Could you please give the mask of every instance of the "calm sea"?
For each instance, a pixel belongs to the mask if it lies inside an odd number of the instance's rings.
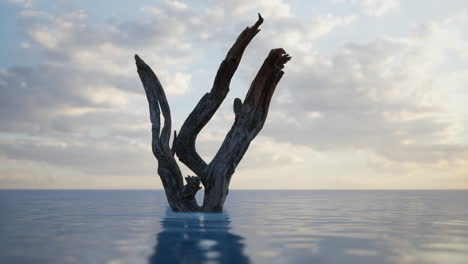
[[[168,210],[163,191],[0,191],[0,263],[105,263],[109,264],[128,263],[345,263],[468,263],[468,191],[233,191],[229,194],[224,214],[174,213]]]

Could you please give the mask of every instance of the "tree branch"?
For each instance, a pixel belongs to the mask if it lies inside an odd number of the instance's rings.
[[[135,55],[137,70],[144,87],[147,98],[149,104],[150,118],[152,125],[152,147],[153,153],[158,161],[158,172],[164,187],[167,199],[171,207],[175,211],[194,211],[199,209],[195,199],[195,194],[199,189],[194,187],[194,180],[193,178],[188,186],[183,186],[182,174],[179,167],[176,162],[172,151],[169,146],[169,142],[171,130],[171,118],[169,105],[163,88],[157,77],[149,66],[137,55]],[[164,119],[164,124],[162,130],[160,128],[160,113],[162,112]],[[174,144],[176,141],[176,134],[174,134]],[[189,189],[191,192],[187,194]]]
[[[229,91],[230,82],[241,60],[244,51],[250,42],[260,30],[259,27],[263,22],[263,18],[258,13],[258,20],[252,27],[248,27],[242,31],[229,51],[226,57],[222,62],[217,72],[211,91],[203,96],[183,124],[178,136],[176,146],[176,153],[180,160],[195,173],[200,176],[203,184],[205,187],[205,171],[207,167],[206,163],[199,155],[196,150],[195,143],[197,137],[199,133],[212,117],[215,113],[225,98]]]
[[[246,152],[251,142],[261,130],[266,120],[271,100],[276,87],[283,75],[284,64],[292,58],[282,49],[275,49],[271,50],[253,81],[243,102],[238,97],[234,101],[233,109],[235,114],[234,123],[212,161],[207,165],[198,154],[195,147],[195,142],[199,133],[216,112],[228,93],[230,82],[239,64],[245,49],[259,31],[259,27],[264,19],[259,15],[258,21],[251,27],[247,27],[238,37],[219,67],[211,91],[203,96],[185,121],[178,136],[174,130],[172,149],[169,145],[171,129],[171,118],[169,105],[163,87],[154,73],[148,65],[135,54],[135,58],[138,72],[143,84],[149,105],[150,117],[152,124],[152,145],[153,153],[158,161],[158,173],[162,181],[169,204],[174,211],[193,212],[193,211],[220,212],[228,193],[230,180],[238,164]],[[194,172],[199,176],[187,177],[185,186],[180,169],[176,162],[174,154]],[[199,207],[196,202],[195,195],[200,188],[200,181],[205,187],[203,206]],[[161,113],[164,118],[164,123],[161,129]]]
[[[234,102],[235,121],[217,153],[209,165],[207,169],[204,201],[202,211],[220,211],[226,197],[231,177],[240,161],[246,152],[251,142],[262,129],[267,116],[269,106],[275,89],[284,72],[282,71],[285,63],[292,58],[282,49],[273,49],[267,57],[252,83],[243,103],[237,97]]]

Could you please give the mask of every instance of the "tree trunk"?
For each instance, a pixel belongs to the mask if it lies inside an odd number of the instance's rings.
[[[282,49],[275,49],[271,50],[253,81],[243,102],[237,97],[234,102],[235,121],[214,158],[208,165],[197,152],[195,146],[196,139],[199,133],[212,117],[224,100],[229,91],[230,82],[241,60],[245,48],[260,30],[259,26],[263,23],[263,18],[259,15],[257,22],[251,27],[247,27],[239,36],[218,69],[211,91],[203,96],[183,124],[179,134],[174,133],[172,148],[168,147],[171,130],[171,122],[170,109],[162,86],[151,68],[141,59],[135,55],[138,72],[143,84],[149,104],[150,118],[152,125],[152,146],[153,152],[158,162],[158,170],[169,204],[174,211],[187,212],[201,211],[208,212],[221,212],[227,195],[230,181],[235,170],[248,148],[251,142],[262,128],[266,119],[270,102],[277,84],[282,78],[284,65],[291,57]],[[181,172],[174,157],[176,153],[179,160],[189,167],[197,176],[188,176],[184,186]],[[205,188],[205,194],[202,207],[198,206],[195,197],[196,192],[201,189],[200,182]],[[160,124],[160,115],[161,111],[164,118],[164,124],[161,131]]]

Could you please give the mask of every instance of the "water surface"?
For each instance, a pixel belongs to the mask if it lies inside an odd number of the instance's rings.
[[[468,263],[468,191],[234,191],[230,191],[223,214],[175,213],[168,210],[163,191],[0,191],[0,263],[172,263],[391,263]]]

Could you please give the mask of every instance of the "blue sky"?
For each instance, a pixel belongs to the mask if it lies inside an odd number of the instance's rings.
[[[133,54],[137,53],[152,66],[168,93],[176,130],[202,95],[209,90],[215,73],[227,50],[242,29],[255,21],[258,11],[266,18],[261,31],[248,47],[241,64],[232,82],[230,94],[214,118],[204,130],[197,141],[197,149],[208,161],[216,151],[233,121],[232,102],[235,97],[243,97],[270,48],[284,47],[292,56],[273,101],[267,123],[238,168],[231,187],[246,189],[423,189],[468,187],[468,112],[466,108],[468,72],[468,4],[464,1],[341,0],[295,1],[91,1],[0,0],[0,113],[0,188],[161,188],[149,143],[150,135],[147,103],[133,63]],[[186,167],[183,174],[191,173]]]

